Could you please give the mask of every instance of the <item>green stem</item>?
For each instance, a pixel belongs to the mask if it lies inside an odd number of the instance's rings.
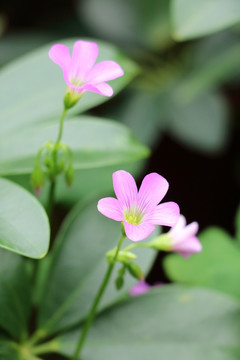
[[[59,349],[58,342],[54,339],[49,342],[41,344],[37,346],[33,347],[32,352],[32,354],[37,355],[45,354],[50,353],[57,352]]]
[[[138,243],[130,245],[122,250],[127,251],[129,251],[135,248],[142,247],[148,247],[146,248],[150,247],[148,243]]]
[[[49,218],[50,220],[51,218],[54,202],[54,196],[56,184],[56,180],[51,180],[51,182],[49,192],[48,200],[47,211]]]
[[[32,347],[46,337],[47,335],[45,331],[41,329],[40,329],[36,331],[28,341],[28,345]]]
[[[118,244],[115,255],[112,261],[109,265],[106,273],[98,292],[93,303],[83,327],[75,352],[72,358],[72,360],[77,360],[84,345],[87,336],[95,316],[97,308],[104,292],[108,283],[117,259],[118,253],[124,240],[126,236],[124,235],[123,234]]]
[[[56,146],[59,142],[60,143],[62,137],[63,129],[64,118],[65,118],[67,112],[67,108],[66,110],[65,106],[61,116],[60,121],[59,131],[58,136],[56,142]]]
[[[63,125],[64,121],[67,111],[68,110],[64,107],[60,120],[59,130],[56,142],[55,143],[55,147],[53,151],[53,160],[55,169],[56,171],[57,165],[57,146],[60,142],[62,137],[63,129]],[[49,218],[51,218],[52,211],[54,202],[54,195],[56,184],[56,177],[55,175],[51,182],[49,194],[47,210],[48,212]]]

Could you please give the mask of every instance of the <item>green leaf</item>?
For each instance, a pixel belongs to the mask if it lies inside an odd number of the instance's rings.
[[[129,92],[126,100],[125,101],[124,106],[115,109],[116,114],[114,114],[114,118],[116,118],[124,123],[135,135],[137,139],[148,146],[152,147],[160,137],[161,133],[161,124],[164,128],[163,120],[161,123],[161,113],[162,109],[159,97],[145,91],[136,91],[136,89],[133,93]]]
[[[228,113],[225,102],[223,100],[220,95],[208,93],[197,98],[189,104],[182,104],[175,101],[170,102],[168,115],[171,120],[169,129],[174,136],[183,142],[194,148],[195,148],[204,152],[215,152],[221,150],[227,144],[230,122],[229,124]]]
[[[14,347],[15,343],[14,343],[0,334],[0,357],[5,360],[23,360],[19,355]]]
[[[56,34],[49,34],[49,31],[43,29],[39,30],[34,30],[30,32],[26,30],[16,32],[6,33],[4,35],[1,39],[1,47],[2,53],[0,61],[0,66],[4,65],[20,56],[22,56],[31,51],[35,50],[41,46],[56,38]]]
[[[190,284],[203,286],[217,290],[231,295],[240,299],[240,281],[239,277],[240,271],[240,252],[233,240],[228,234],[219,228],[209,228],[202,233],[199,238],[203,246],[203,251],[199,254],[191,256],[189,259],[185,259],[178,255],[170,255],[165,260],[165,269],[172,280],[179,282]]]
[[[17,185],[5,179],[0,178],[0,241],[0,247],[31,258],[42,258],[47,253],[49,242],[50,233],[48,219],[40,203],[28,192]]]
[[[130,172],[133,176],[138,175],[144,166],[144,161],[138,161],[129,163],[115,165],[83,170],[76,170],[74,176],[74,181],[71,188],[66,187],[66,183],[64,177],[59,177],[56,189],[56,202],[60,202],[71,206],[76,203],[81,199],[82,201],[86,198],[96,198],[96,196],[103,196],[107,193],[113,193],[112,178],[112,173],[120,169]],[[19,175],[8,176],[8,178],[31,192],[33,191],[29,174]],[[45,185],[42,190],[40,199],[43,204],[47,204],[49,192],[49,184]]]
[[[150,46],[153,49],[163,49],[168,47],[173,44],[173,40],[171,35],[170,12],[170,0],[150,0],[146,2],[145,1],[141,2],[137,1],[137,5],[134,10],[138,9],[139,17],[137,23],[139,27],[139,33],[144,40],[146,45]]]
[[[112,173],[120,169],[130,172],[134,177],[140,174],[140,173],[144,167],[146,161],[141,160],[129,163],[119,164],[112,166],[107,166],[99,168],[88,169],[84,170],[78,170],[75,172],[73,185],[70,189],[66,188],[66,184],[64,180],[59,178],[59,182],[56,191],[56,195],[57,201],[62,202],[69,204],[75,204],[78,200],[82,200],[90,197],[94,198],[99,197],[99,198],[105,196],[106,193],[111,195],[113,192],[112,177]]]
[[[172,12],[173,34],[176,40],[182,41],[183,40],[195,38],[209,34],[226,28],[240,22],[240,4],[239,0],[204,0],[200,1],[184,0],[172,0]]]
[[[64,96],[66,87],[61,69],[49,59],[48,54],[51,44],[49,44],[13,62],[1,70],[0,75],[0,80],[1,86],[4,90],[1,95],[0,130],[1,136],[5,133],[13,130],[22,129],[23,126],[28,126],[35,123],[42,123],[51,120],[59,121]],[[113,46],[97,40],[99,47],[99,56],[98,61],[107,60],[113,60],[119,63],[125,72],[124,76],[111,82],[115,94],[126,86],[138,72],[136,65],[122,54]],[[95,93],[87,92],[79,102],[69,113],[74,114],[85,111],[110,99]],[[57,41],[71,47],[76,39],[67,40],[65,39]]]
[[[0,326],[8,332],[13,337],[17,339],[22,340],[26,337],[28,328],[28,320],[30,309],[31,296],[29,279],[25,270],[23,258],[18,255],[9,252],[2,249],[0,249],[0,310]]]
[[[0,358],[4,360],[39,360],[43,359],[39,357],[32,354],[30,347],[31,346],[26,346],[23,342],[23,344],[16,343],[10,340],[3,336],[0,339]]]
[[[39,314],[39,325],[45,332],[45,334],[50,334],[76,324],[82,320],[88,312],[108,266],[105,256],[107,251],[116,246],[121,236],[121,223],[116,222],[106,218],[97,211],[97,200],[93,203],[87,205],[82,203],[76,207],[68,217],[56,242],[57,246],[52,257],[52,265],[47,278],[45,290],[41,302]],[[121,264],[117,264],[110,283],[104,296],[101,303],[101,309],[106,307],[120,299],[135,281],[130,276],[126,276],[126,282],[123,291],[116,291],[114,284],[114,280],[117,276],[118,270]],[[136,253],[138,257],[137,262],[146,274],[152,261],[154,253],[150,250],[142,249],[137,249]],[[130,240],[125,240],[126,244]]]
[[[104,38],[109,39],[114,42],[119,41],[125,46],[130,44],[136,47],[140,45],[149,47],[155,49],[161,49],[170,45],[173,41],[171,37],[169,6],[169,0],[154,0],[142,1],[134,0],[130,1],[126,0],[102,0],[101,3],[97,0],[89,0],[83,3],[79,1],[79,13],[80,23],[85,22],[86,26],[90,27],[91,31],[95,31],[97,35],[101,34]]]
[[[236,234],[236,238],[240,246],[240,205],[237,210],[237,211],[235,219],[235,224]]]
[[[135,140],[129,130],[124,126],[115,122],[108,121],[93,117],[84,116],[79,119],[75,119],[67,120],[65,124],[62,141],[68,144],[74,153],[74,169],[85,169],[104,166],[124,162],[132,161],[147,157],[149,153],[147,148]],[[50,140],[54,141],[58,132],[59,123],[43,123],[13,132],[6,137],[2,135],[0,146],[0,174],[7,175],[29,173],[33,170],[34,160],[37,152],[41,145]]]
[[[194,100],[208,91],[214,89],[222,84],[226,81],[233,80],[239,72],[239,63],[240,53],[239,36],[229,32],[224,32],[205,39],[195,44],[195,47],[191,50],[195,57],[192,60],[192,68],[188,68],[175,92],[174,96],[179,102],[188,103]]]
[[[95,360],[96,356],[100,359],[112,359],[119,360],[123,359],[140,360],[152,359],[183,360],[238,360],[231,352],[235,348],[239,348],[240,317],[239,303],[228,297],[212,292],[199,289],[191,289],[174,286],[163,286],[158,289],[153,290],[146,294],[119,304],[106,311],[97,318],[90,331],[86,344],[86,348],[83,349],[84,359]],[[61,352],[65,355],[69,356],[73,354],[79,334],[79,330],[62,336],[58,339]]]

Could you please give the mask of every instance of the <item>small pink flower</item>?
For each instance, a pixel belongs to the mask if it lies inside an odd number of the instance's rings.
[[[51,47],[49,54],[50,59],[61,67],[63,71],[65,81],[68,87],[79,94],[82,94],[86,91],[91,91],[106,96],[112,96],[113,92],[112,87],[105,82],[111,80],[115,79],[123,75],[124,73],[121,67],[115,61],[103,61],[96,64],[95,63],[98,56],[98,45],[93,42],[80,40],[76,42],[75,41],[71,58],[69,50],[64,44],[56,44]]]
[[[144,281],[142,280],[141,280],[130,289],[129,294],[132,296],[138,296],[143,294],[149,291],[150,287],[150,285]]]
[[[123,221],[126,234],[129,239],[133,241],[139,241],[144,239],[150,235],[156,227],[153,225],[162,225],[171,226],[175,225],[179,217],[179,208],[177,204],[173,202],[169,202],[158,205],[167,192],[169,185],[165,178],[156,173],[152,173],[146,176],[143,180],[140,189],[138,190],[134,179],[131,174],[122,170],[120,170],[113,173],[113,186],[117,199],[111,197],[101,199],[98,203],[98,210],[105,216],[116,221]]]
[[[133,286],[131,288],[129,291],[129,295],[134,296],[138,296],[148,292],[151,288],[155,288],[164,284],[162,282],[158,282],[152,285],[150,285],[143,280],[141,280]]]
[[[193,253],[197,253],[201,251],[202,250],[202,246],[197,237],[196,236],[199,227],[197,222],[193,222],[186,226],[186,220],[184,216],[182,215],[181,214],[177,223],[168,233],[170,237],[171,241],[171,250],[180,253],[182,256],[187,257],[191,255]]]

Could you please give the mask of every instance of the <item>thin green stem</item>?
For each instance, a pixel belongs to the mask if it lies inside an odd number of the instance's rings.
[[[32,354],[37,355],[45,354],[49,353],[56,352],[59,350],[58,342],[54,339],[46,343],[41,344],[32,348]]]
[[[93,303],[83,327],[82,331],[79,338],[75,352],[71,360],[75,360],[79,359],[79,356],[83,347],[87,336],[95,316],[97,308],[104,292],[108,283],[118,256],[119,251],[124,240],[126,236],[124,235],[123,234],[118,244],[115,255],[112,261],[109,265],[106,273],[98,292]]]
[[[46,337],[47,335],[45,331],[41,329],[37,330],[27,342],[29,345],[30,346],[32,347]]]
[[[68,110],[64,107],[60,120],[59,130],[56,142],[55,143],[55,147],[52,154],[53,158],[54,168],[55,166],[55,171],[57,171],[57,146],[60,142],[62,137],[63,129],[63,125],[64,121],[67,111]],[[51,218],[52,211],[54,202],[54,196],[56,184],[56,177],[54,174],[53,180],[52,178],[51,183],[49,193],[47,210],[48,212],[49,218]]]
[[[49,219],[51,219],[52,213],[54,202],[54,196],[56,184],[56,180],[51,180],[51,182],[49,192],[47,208],[47,212],[49,217]]]
[[[65,118],[67,112],[67,108],[66,110],[65,106],[61,116],[60,121],[59,131],[56,142],[56,146],[59,142],[60,143],[62,137],[63,129],[64,118]]]
[[[132,244],[123,249],[125,251],[129,251],[135,248],[142,247],[150,247],[148,243],[135,243],[137,244]]]

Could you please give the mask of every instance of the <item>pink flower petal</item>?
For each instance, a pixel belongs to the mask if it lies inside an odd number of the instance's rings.
[[[150,285],[144,281],[140,281],[132,287],[129,292],[130,295],[133,296],[138,296],[143,294],[149,291],[150,287]]]
[[[179,218],[180,214],[180,210],[178,205],[174,202],[167,202],[157,206],[152,214],[146,214],[146,220],[151,222],[151,223],[156,225],[173,226],[176,224]]]
[[[113,185],[115,193],[119,201],[120,201],[124,208],[130,208],[131,205],[134,206],[136,202],[137,194],[137,187],[134,179],[131,174],[123,170],[120,170],[113,173]]]
[[[124,219],[124,218],[119,205],[119,201],[118,200],[110,197],[99,200],[97,207],[99,212],[100,212],[105,216],[116,221],[123,221]]]
[[[74,90],[79,93],[83,93],[86,91],[94,92],[99,94],[102,95],[107,96],[109,97],[113,95],[113,90],[111,86],[106,83],[97,84],[95,85],[85,84],[80,86],[74,85],[73,85],[69,79],[69,75],[68,73],[64,73],[64,78],[67,85]]]
[[[68,49],[65,45],[61,44],[56,44],[52,46],[49,51],[49,55],[50,59],[61,67],[64,72],[68,72],[71,65],[71,57]]]
[[[191,237],[196,235],[199,229],[199,224],[197,222],[193,222],[191,223],[185,227],[183,233],[184,233],[184,237],[187,237],[185,238]]]
[[[137,201],[140,208],[143,209],[152,208],[158,204],[163,198],[167,192],[168,190],[169,185],[166,179],[164,178],[160,175],[156,173],[152,173],[146,176],[145,176],[142,182],[141,186],[139,190],[138,197]]]
[[[186,225],[186,218],[182,215],[180,215],[180,216],[177,223],[170,231],[171,232],[175,231],[176,232],[181,231]]]
[[[71,75],[74,77],[82,78],[82,80],[84,80],[86,75],[88,72],[93,66],[98,56],[98,47],[96,43],[87,41],[80,40],[74,43],[74,44],[72,56],[71,71]]]
[[[99,84],[92,85],[90,84],[86,84],[81,87],[84,91],[89,91],[97,93],[102,95],[107,96],[109,97],[113,95],[113,90],[111,86],[106,83],[101,83]]]
[[[150,285],[143,280],[141,280],[133,286],[132,287],[129,291],[129,295],[134,296],[138,296],[148,292],[151,288],[156,288],[156,287],[164,285],[164,283],[163,282],[159,282],[155,283],[152,285]]]
[[[198,231],[199,226],[197,222],[193,222],[186,226],[182,224],[179,223],[179,220],[178,222],[169,232],[170,236],[174,239],[174,243],[177,243],[185,241],[190,238],[196,235]],[[180,226],[183,225],[183,227]]]
[[[202,248],[202,246],[200,242],[197,237],[193,236],[194,237],[189,238],[185,241],[184,241],[174,244],[173,249],[175,251],[181,254],[182,256],[187,257],[193,253],[197,253],[201,252]]]
[[[152,233],[155,228],[151,223],[145,222],[139,225],[134,225],[130,224],[125,221],[124,220],[124,225],[126,234],[129,239],[133,241],[140,241],[146,238]]]
[[[101,83],[107,81],[112,80],[124,75],[124,73],[121,67],[116,62],[112,61],[104,61],[97,64],[92,68],[87,76],[87,82],[94,85],[95,84]]]

